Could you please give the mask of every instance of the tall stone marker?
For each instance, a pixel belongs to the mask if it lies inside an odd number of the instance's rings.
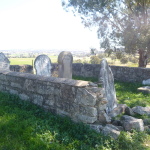
[[[71,53],[71,52],[64,51],[60,53],[58,57],[58,77],[63,78],[67,78],[72,79],[72,67],[73,57]]]
[[[8,58],[2,53],[0,53],[0,70],[10,70],[10,62]]]
[[[106,59],[103,59],[101,62],[100,67],[99,82],[102,83],[102,87],[104,88],[105,96],[108,102],[106,108],[106,113],[108,114],[116,107],[117,107],[116,91],[115,90],[114,83],[114,79],[111,69],[108,64]]]
[[[34,65],[36,72],[37,75],[47,76],[51,76],[51,71],[52,65],[51,67],[51,62],[50,58],[46,55],[40,55],[37,57],[36,58],[34,62]]]

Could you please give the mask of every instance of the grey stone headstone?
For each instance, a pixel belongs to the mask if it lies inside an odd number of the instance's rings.
[[[6,56],[2,53],[0,53],[0,69],[5,70],[10,70],[10,62]]]
[[[103,59],[101,62],[100,67],[99,81],[102,85],[102,88],[103,86],[105,92],[105,96],[108,102],[107,104],[106,111],[107,114],[111,112],[115,107],[117,107],[116,91],[115,90],[114,83],[114,79],[111,69],[108,64],[106,60],[107,59]]]
[[[58,57],[58,77],[63,78],[67,78],[72,79],[72,67],[73,57],[71,53],[66,51],[64,51],[60,53]]]
[[[37,57],[36,58],[34,62],[34,65],[36,72],[37,75],[47,76],[51,76],[51,71],[52,65],[51,67],[51,62],[50,58],[46,55],[40,55]]]

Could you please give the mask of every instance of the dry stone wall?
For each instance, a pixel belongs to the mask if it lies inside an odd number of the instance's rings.
[[[33,66],[29,65],[10,65],[10,71],[19,72],[29,73],[33,74]]]
[[[105,113],[107,101],[104,97],[104,92],[103,88],[99,88],[93,83],[85,81],[68,79],[62,78],[49,77],[24,73],[7,71],[3,70],[0,70],[0,91],[18,95],[22,100],[29,101],[44,108],[45,109],[54,113],[67,116],[71,118],[74,121],[81,121],[81,122],[90,124],[103,122],[103,118],[107,116],[107,114]]]
[[[132,67],[112,66],[110,66],[111,69],[114,76],[115,80],[126,82],[141,82],[141,84],[143,80],[146,80],[150,78],[150,68],[146,68]],[[72,66],[72,70],[73,76],[91,77],[93,77],[98,78],[100,69],[100,64],[87,64],[77,63],[73,63]],[[10,65],[10,69],[11,71],[20,72],[33,73],[33,67],[29,65],[22,65],[24,66],[16,65]],[[53,63],[51,68],[52,74],[53,75],[57,77],[58,75],[58,64],[54,63]]]
[[[113,66],[110,66],[111,69],[114,76],[115,80],[126,82],[141,82],[141,84],[143,80],[146,80],[150,78],[150,68],[146,68],[132,67]],[[98,78],[100,69],[100,64],[88,64],[74,63],[73,66],[73,76],[91,77],[93,77]]]

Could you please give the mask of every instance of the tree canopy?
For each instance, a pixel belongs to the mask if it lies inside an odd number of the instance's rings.
[[[146,67],[148,56],[150,53],[150,0],[62,0],[62,4],[65,9],[68,10],[72,10],[75,14],[79,14],[81,17],[85,26],[89,27],[93,26],[97,26],[98,28],[98,36],[101,42],[101,48],[110,49],[116,48],[123,47],[125,52],[131,54],[139,54],[139,67]]]

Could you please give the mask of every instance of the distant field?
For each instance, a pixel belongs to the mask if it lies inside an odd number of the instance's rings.
[[[35,58],[9,58],[10,62],[10,65],[32,65],[32,63],[34,63]],[[138,64],[136,64],[129,62],[126,64],[121,64],[119,60],[114,61],[109,58],[106,58],[108,62],[110,65],[121,66],[136,67],[138,67]],[[80,59],[84,64],[84,62],[85,60],[87,64],[87,61],[89,64],[90,60],[90,57],[74,57],[73,60],[75,61]],[[52,63],[56,63],[58,58],[58,56],[49,56],[51,60]],[[147,68],[150,68],[150,64],[149,65],[148,63]]]
[[[32,65],[32,63],[34,63],[35,58],[9,58],[10,62],[10,65]],[[56,63],[57,61],[57,56],[50,56],[51,61],[52,63]]]

